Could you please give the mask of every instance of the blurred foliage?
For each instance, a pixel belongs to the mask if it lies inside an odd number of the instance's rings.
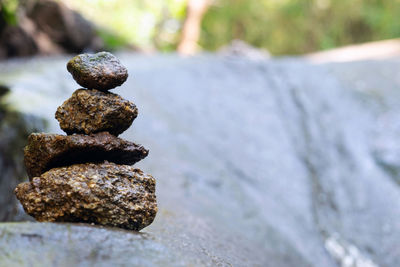
[[[1,0],[0,3],[0,14],[5,22],[6,23],[10,25],[16,25],[18,21],[17,18],[17,10],[19,5],[19,1],[17,0]]]
[[[122,35],[117,34],[114,32],[106,28],[98,27],[96,30],[97,35],[102,39],[104,43],[107,50],[117,50],[126,47],[130,46],[130,42],[127,38]]]
[[[241,39],[255,46],[269,50],[273,54],[297,54],[326,49],[344,45],[391,38],[400,37],[400,0],[247,0],[214,0],[203,18],[200,45],[204,50],[215,50],[229,43],[234,39]],[[129,0],[67,0],[68,4],[81,11],[97,23],[114,31],[120,36],[141,47],[163,50],[171,50],[176,48],[182,23],[184,19],[187,0],[154,0],[150,1],[140,0],[133,1]],[[111,38],[107,42],[117,42]]]
[[[216,50],[229,43],[234,39],[241,39],[254,46],[267,49],[273,54],[277,55],[288,54],[298,54],[327,49],[349,44],[400,37],[400,0],[220,0],[210,0],[211,4],[202,21],[201,37],[199,44],[204,50]],[[185,16],[187,0],[55,0],[61,1],[69,7],[79,11],[86,17],[99,25],[98,32],[105,42],[111,48],[118,48],[130,44],[146,49],[157,49],[163,51],[170,51],[176,49]],[[17,6],[27,0],[0,0],[0,14],[7,24],[17,24]]]
[[[67,0],[63,2],[72,8],[79,11],[89,19],[93,21],[100,26],[99,33],[104,39],[106,44],[112,47],[123,46],[126,41],[137,46],[147,49],[155,49],[164,50],[173,49],[176,44],[180,22],[184,18],[186,1],[184,0],[154,0],[150,1],[144,0],[119,0],[115,1],[107,0]],[[116,34],[110,34],[112,32]]]
[[[234,39],[241,39],[255,46],[268,49],[272,54],[296,54],[331,48],[344,45],[391,38],[400,37],[400,0],[394,0],[267,0],[218,0],[209,10],[203,20],[203,32],[200,45],[208,49],[214,50]]]

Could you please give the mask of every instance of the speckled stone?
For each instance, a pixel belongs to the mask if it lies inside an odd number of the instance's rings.
[[[59,122],[62,130],[69,134],[77,133],[88,134],[107,131],[116,136],[120,134],[130,127],[134,119],[137,117],[138,111],[135,105],[131,102],[122,98],[116,94],[94,90],[77,89],[71,97],[62,104],[57,110],[55,116]]]
[[[15,194],[22,204],[26,212],[38,221],[61,222],[83,222],[118,227],[131,230],[140,230],[153,222],[157,212],[157,206],[155,192],[155,180],[152,176],[144,174],[141,170],[125,165],[117,165],[113,163],[104,162],[99,164],[78,164],[67,167],[54,168],[38,177],[33,178],[32,181],[19,184],[15,190]]]
[[[67,166],[78,163],[97,162],[101,162],[105,160],[119,164],[131,165],[139,161],[148,155],[148,150],[141,146],[114,136],[105,131],[97,134],[87,135],[76,134],[67,136],[55,134],[37,133],[32,133],[28,138],[28,143],[24,150],[24,159],[27,172],[30,178],[38,176],[52,168]]]
[[[127,70],[114,55],[108,52],[101,52],[94,54],[81,54],[71,59],[67,64],[67,69],[72,75],[76,82],[80,85],[86,88],[106,91],[121,85],[125,82],[128,76]]]

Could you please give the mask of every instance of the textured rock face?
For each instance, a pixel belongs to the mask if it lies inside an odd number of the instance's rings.
[[[128,76],[127,70],[120,62],[117,58],[110,53],[106,52],[100,52],[95,54],[82,54],[75,57],[70,60],[67,65],[67,69],[72,75],[76,82],[85,88],[94,89],[105,91],[119,86],[125,82]]]
[[[138,139],[151,149],[152,160],[141,161],[141,166],[157,178],[157,198],[162,204],[153,224],[144,230],[152,246],[171,256],[156,262],[153,254],[146,254],[148,247],[131,240],[121,244],[118,240],[129,235],[113,236],[114,231],[85,225],[80,232],[74,225],[50,224],[29,224],[14,231],[7,227],[0,233],[1,253],[13,256],[9,262],[19,264],[22,256],[29,265],[33,257],[41,264],[44,258],[52,265],[54,259],[70,259],[82,266],[92,265],[92,261],[102,266],[121,258],[121,264],[133,262],[132,266],[176,266],[182,258],[179,252],[193,259],[191,266],[257,266],[290,267],[294,266],[335,267],[352,263],[359,266],[398,266],[400,231],[400,190],[397,170],[400,170],[400,81],[398,77],[400,60],[357,62],[341,64],[311,66],[302,61],[291,59],[256,62],[244,59],[228,59],[215,56],[184,58],[159,55],[151,58],[141,55],[125,54],[123,59],[130,71],[137,73],[135,81],[128,80],[126,88],[121,90],[121,94],[140,103],[142,119],[135,121],[135,129],[124,133],[125,138]],[[14,66],[0,64],[5,69],[18,73],[13,80],[16,88],[11,95],[19,108],[47,118],[51,129],[58,129],[58,123],[49,115],[57,104],[54,100],[54,89],[69,84],[64,68],[65,59],[37,59]],[[68,92],[60,90],[61,97],[69,97],[76,87],[70,84]],[[140,252],[125,250],[118,254],[116,248],[132,248],[123,244],[135,246]],[[31,106],[24,104],[25,95],[32,96]],[[165,245],[162,250],[156,241],[161,239]],[[165,84],[172,85],[165,91]],[[0,78],[8,77],[2,72]]]
[[[178,232],[173,235],[165,236],[165,230],[160,229],[159,233],[139,233],[131,231],[72,223],[0,223],[0,267],[39,266],[85,267],[92,266],[101,267],[120,266],[161,267],[172,266],[177,267],[200,266],[208,267],[223,266],[262,266],[283,267],[279,264],[263,265],[258,264],[260,255],[253,255],[257,247],[251,244],[237,244],[234,248],[230,243],[220,239],[219,236],[207,235],[207,239],[201,238],[191,241],[192,234]],[[190,226],[190,231],[204,234],[204,230],[192,221],[187,221]],[[188,242],[185,246],[179,247],[179,236],[184,234]],[[172,228],[176,227],[176,223],[169,221],[167,225]],[[291,266],[303,266],[298,262],[293,262]],[[206,245],[215,241],[217,245]],[[222,252],[220,257],[218,250]]]
[[[144,174],[141,170],[125,165],[117,165],[113,163],[105,162],[101,164],[78,164],[67,167],[54,168],[40,176],[33,178],[31,182],[19,184],[15,190],[16,195],[27,213],[39,221],[62,222],[84,222],[124,228],[131,230],[140,230],[150,224],[154,220],[157,210],[155,191],[155,180],[152,176]]]
[[[148,151],[142,146],[119,138],[112,135],[107,132],[96,133],[98,134],[86,135],[75,134],[67,136],[55,134],[37,133],[32,133],[28,138],[28,145],[24,148],[25,160],[25,165],[30,178],[39,176],[44,172],[52,168],[67,166],[78,163],[93,162],[100,162],[106,160],[119,164],[131,165],[139,161],[148,155]]]
[[[114,135],[119,135],[127,129],[129,128],[135,118],[137,117],[138,111],[135,105],[131,102],[115,94],[94,90],[79,89],[73,93],[71,97],[62,104],[57,110],[55,117],[59,121],[61,129],[65,131],[67,134],[78,133],[88,134],[107,131]]]

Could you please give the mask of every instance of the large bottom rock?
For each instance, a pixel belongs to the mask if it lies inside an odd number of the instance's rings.
[[[33,178],[31,182],[19,184],[14,192],[27,213],[39,221],[62,222],[84,222],[119,227],[132,230],[140,230],[153,222],[157,211],[157,206],[155,192],[155,180],[152,176],[144,174],[141,170],[125,165],[117,165],[113,163],[105,162],[101,164],[78,164],[66,167],[52,169],[41,176]]]

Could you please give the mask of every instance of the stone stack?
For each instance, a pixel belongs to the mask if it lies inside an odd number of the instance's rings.
[[[27,213],[39,221],[64,222],[84,222],[135,230],[139,230],[151,224],[155,217],[157,210],[155,191],[155,179],[150,175],[145,174],[140,170],[129,166],[139,161],[148,155],[148,151],[142,146],[116,137],[129,128],[138,113],[136,105],[108,91],[123,84],[128,76],[127,70],[116,57],[106,51],[95,54],[84,54],[76,56],[68,62],[67,68],[77,83],[88,89],[78,89],[57,110],[55,116],[66,135],[39,133],[31,133],[24,151],[25,163],[30,181],[18,185],[14,192]]]

